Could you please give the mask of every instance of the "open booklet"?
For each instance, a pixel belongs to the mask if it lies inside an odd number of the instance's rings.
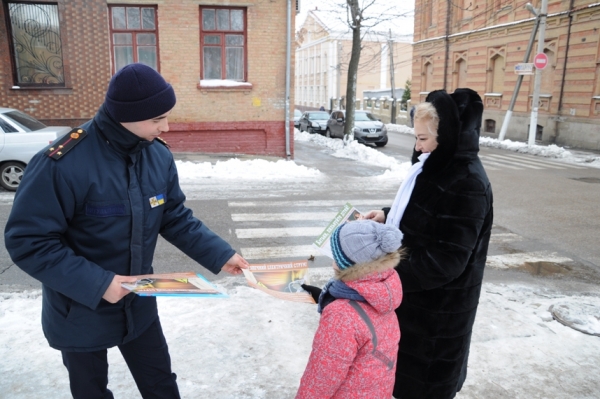
[[[354,207],[350,203],[346,203],[340,210],[334,218],[312,244],[325,255],[333,259],[330,243],[330,238],[334,230],[340,225],[348,221],[357,220],[360,216],[361,213]]]
[[[201,275],[191,272],[185,272],[183,273],[152,274],[136,276],[139,279],[134,283],[121,283],[123,287],[141,296],[172,296],[195,297],[227,297],[227,295],[219,290]]]
[[[306,282],[308,267],[308,263],[305,259],[295,261],[258,264],[250,264],[248,269],[242,269],[249,285],[277,298],[297,302],[315,303],[311,295],[300,286]]]

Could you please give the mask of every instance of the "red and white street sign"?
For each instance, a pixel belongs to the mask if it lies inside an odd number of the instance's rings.
[[[548,58],[546,54],[544,53],[538,53],[534,58],[534,66],[538,69],[543,69],[547,66],[548,62]]]

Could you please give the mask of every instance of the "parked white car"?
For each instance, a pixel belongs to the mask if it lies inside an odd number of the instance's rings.
[[[15,109],[7,108],[0,108],[0,186],[10,191],[16,191],[21,180],[26,166],[34,155],[58,138],[69,132],[72,127],[64,126],[47,126],[31,116]]]

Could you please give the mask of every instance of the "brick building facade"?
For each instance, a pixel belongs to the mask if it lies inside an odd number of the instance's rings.
[[[499,133],[518,78],[514,71],[515,64],[523,62],[528,42],[535,23],[535,16],[525,8],[526,1],[473,0],[455,1],[429,0],[415,0],[415,29],[414,33],[412,99],[413,104],[423,101],[429,91],[444,88],[450,92],[459,87],[471,87],[483,97],[485,107],[482,134],[496,137]],[[600,2],[591,0],[548,0],[548,12],[543,52],[548,56],[549,64],[542,72],[537,133],[537,139],[543,142],[589,149],[600,150]],[[527,140],[533,94],[533,76],[525,76],[516,101],[506,139]],[[536,40],[529,62],[532,62],[538,46]],[[539,10],[542,0],[530,1]]]
[[[63,125],[76,126],[92,118],[103,101],[109,80],[117,68],[132,62],[143,62],[155,67],[176,90],[177,103],[170,117],[170,131],[162,136],[172,146],[172,151],[238,153],[286,156],[285,138],[287,1],[259,0],[230,1],[214,0],[156,0],[150,1],[128,0],[39,0],[25,3],[4,0],[0,12],[0,106],[20,109],[49,125]],[[293,155],[293,126],[291,121],[289,148]],[[43,51],[28,47],[36,39],[35,46],[47,46]],[[292,50],[290,72],[293,79],[294,67]],[[292,33],[295,13],[292,9],[291,28]],[[28,59],[26,52],[38,52]],[[289,94],[293,98],[293,84]]]

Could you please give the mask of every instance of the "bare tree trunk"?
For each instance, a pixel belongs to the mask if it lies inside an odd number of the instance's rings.
[[[355,115],[355,105],[356,97],[357,77],[358,69],[362,46],[361,43],[361,24],[362,12],[357,0],[347,0],[347,3],[350,20],[348,21],[351,25],[353,35],[353,39],[351,56],[348,68],[348,72],[346,96],[346,114],[344,130],[344,140],[347,142],[353,139],[353,134]]]

